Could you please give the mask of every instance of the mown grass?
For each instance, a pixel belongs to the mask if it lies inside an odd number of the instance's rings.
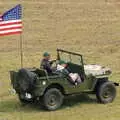
[[[54,59],[56,56],[56,48],[62,48],[68,50],[77,52],[83,54],[85,63],[89,63],[100,64],[108,66],[112,69],[113,73],[110,79],[115,81],[120,82],[120,38],[119,34],[120,28],[120,5],[119,0],[102,0],[98,2],[97,0],[90,0],[86,1],[82,0],[68,0],[64,1],[50,0],[52,1],[47,0],[43,1],[29,0],[20,1],[16,0],[8,1],[10,0],[0,0],[0,11],[1,13],[5,11],[15,5],[19,3],[23,4],[24,12],[23,18],[24,28],[23,37],[24,63],[24,67],[39,67],[40,60],[43,52],[45,51],[49,51]],[[67,98],[66,99],[63,106],[59,110],[52,112],[45,111],[42,107],[37,104],[25,105],[26,106],[21,105],[16,95],[11,94],[11,88],[9,76],[9,71],[19,69],[20,67],[19,35],[12,36],[0,37],[0,120],[58,120],[64,119],[68,120],[107,120],[105,119],[114,120],[119,120],[120,116],[120,87],[117,88],[117,96],[114,102],[106,105],[100,104],[97,103],[95,96],[80,95],[75,97]]]

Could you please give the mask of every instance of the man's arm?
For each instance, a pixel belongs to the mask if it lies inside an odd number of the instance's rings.
[[[48,62],[50,62],[50,66],[51,65],[57,60],[52,60]]]

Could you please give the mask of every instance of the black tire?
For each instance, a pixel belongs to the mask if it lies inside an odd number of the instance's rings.
[[[46,109],[52,111],[57,109],[62,105],[64,96],[63,95],[59,89],[53,88],[49,88],[51,89],[48,89],[45,93],[43,97],[43,103]]]
[[[29,99],[27,99],[25,98],[25,94],[18,94],[18,97],[20,101],[22,104],[26,104],[34,102],[34,99],[33,98]]]
[[[97,87],[96,94],[96,96],[98,100],[98,102],[106,104],[106,103],[110,103],[111,102],[115,99],[116,95],[116,90],[115,85],[111,82],[105,82],[101,84]]]

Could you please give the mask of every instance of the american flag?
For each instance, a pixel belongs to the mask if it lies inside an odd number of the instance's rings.
[[[16,6],[3,14],[4,15],[0,16],[0,36],[14,34],[20,34],[22,31],[22,19],[21,21],[22,13],[22,9],[21,5],[18,5]]]

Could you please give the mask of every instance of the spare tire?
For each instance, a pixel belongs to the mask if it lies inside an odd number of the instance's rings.
[[[23,68],[18,71],[17,79],[16,77],[20,91],[25,92],[31,92],[29,91],[33,90],[35,83],[37,79],[37,75],[35,73]]]

